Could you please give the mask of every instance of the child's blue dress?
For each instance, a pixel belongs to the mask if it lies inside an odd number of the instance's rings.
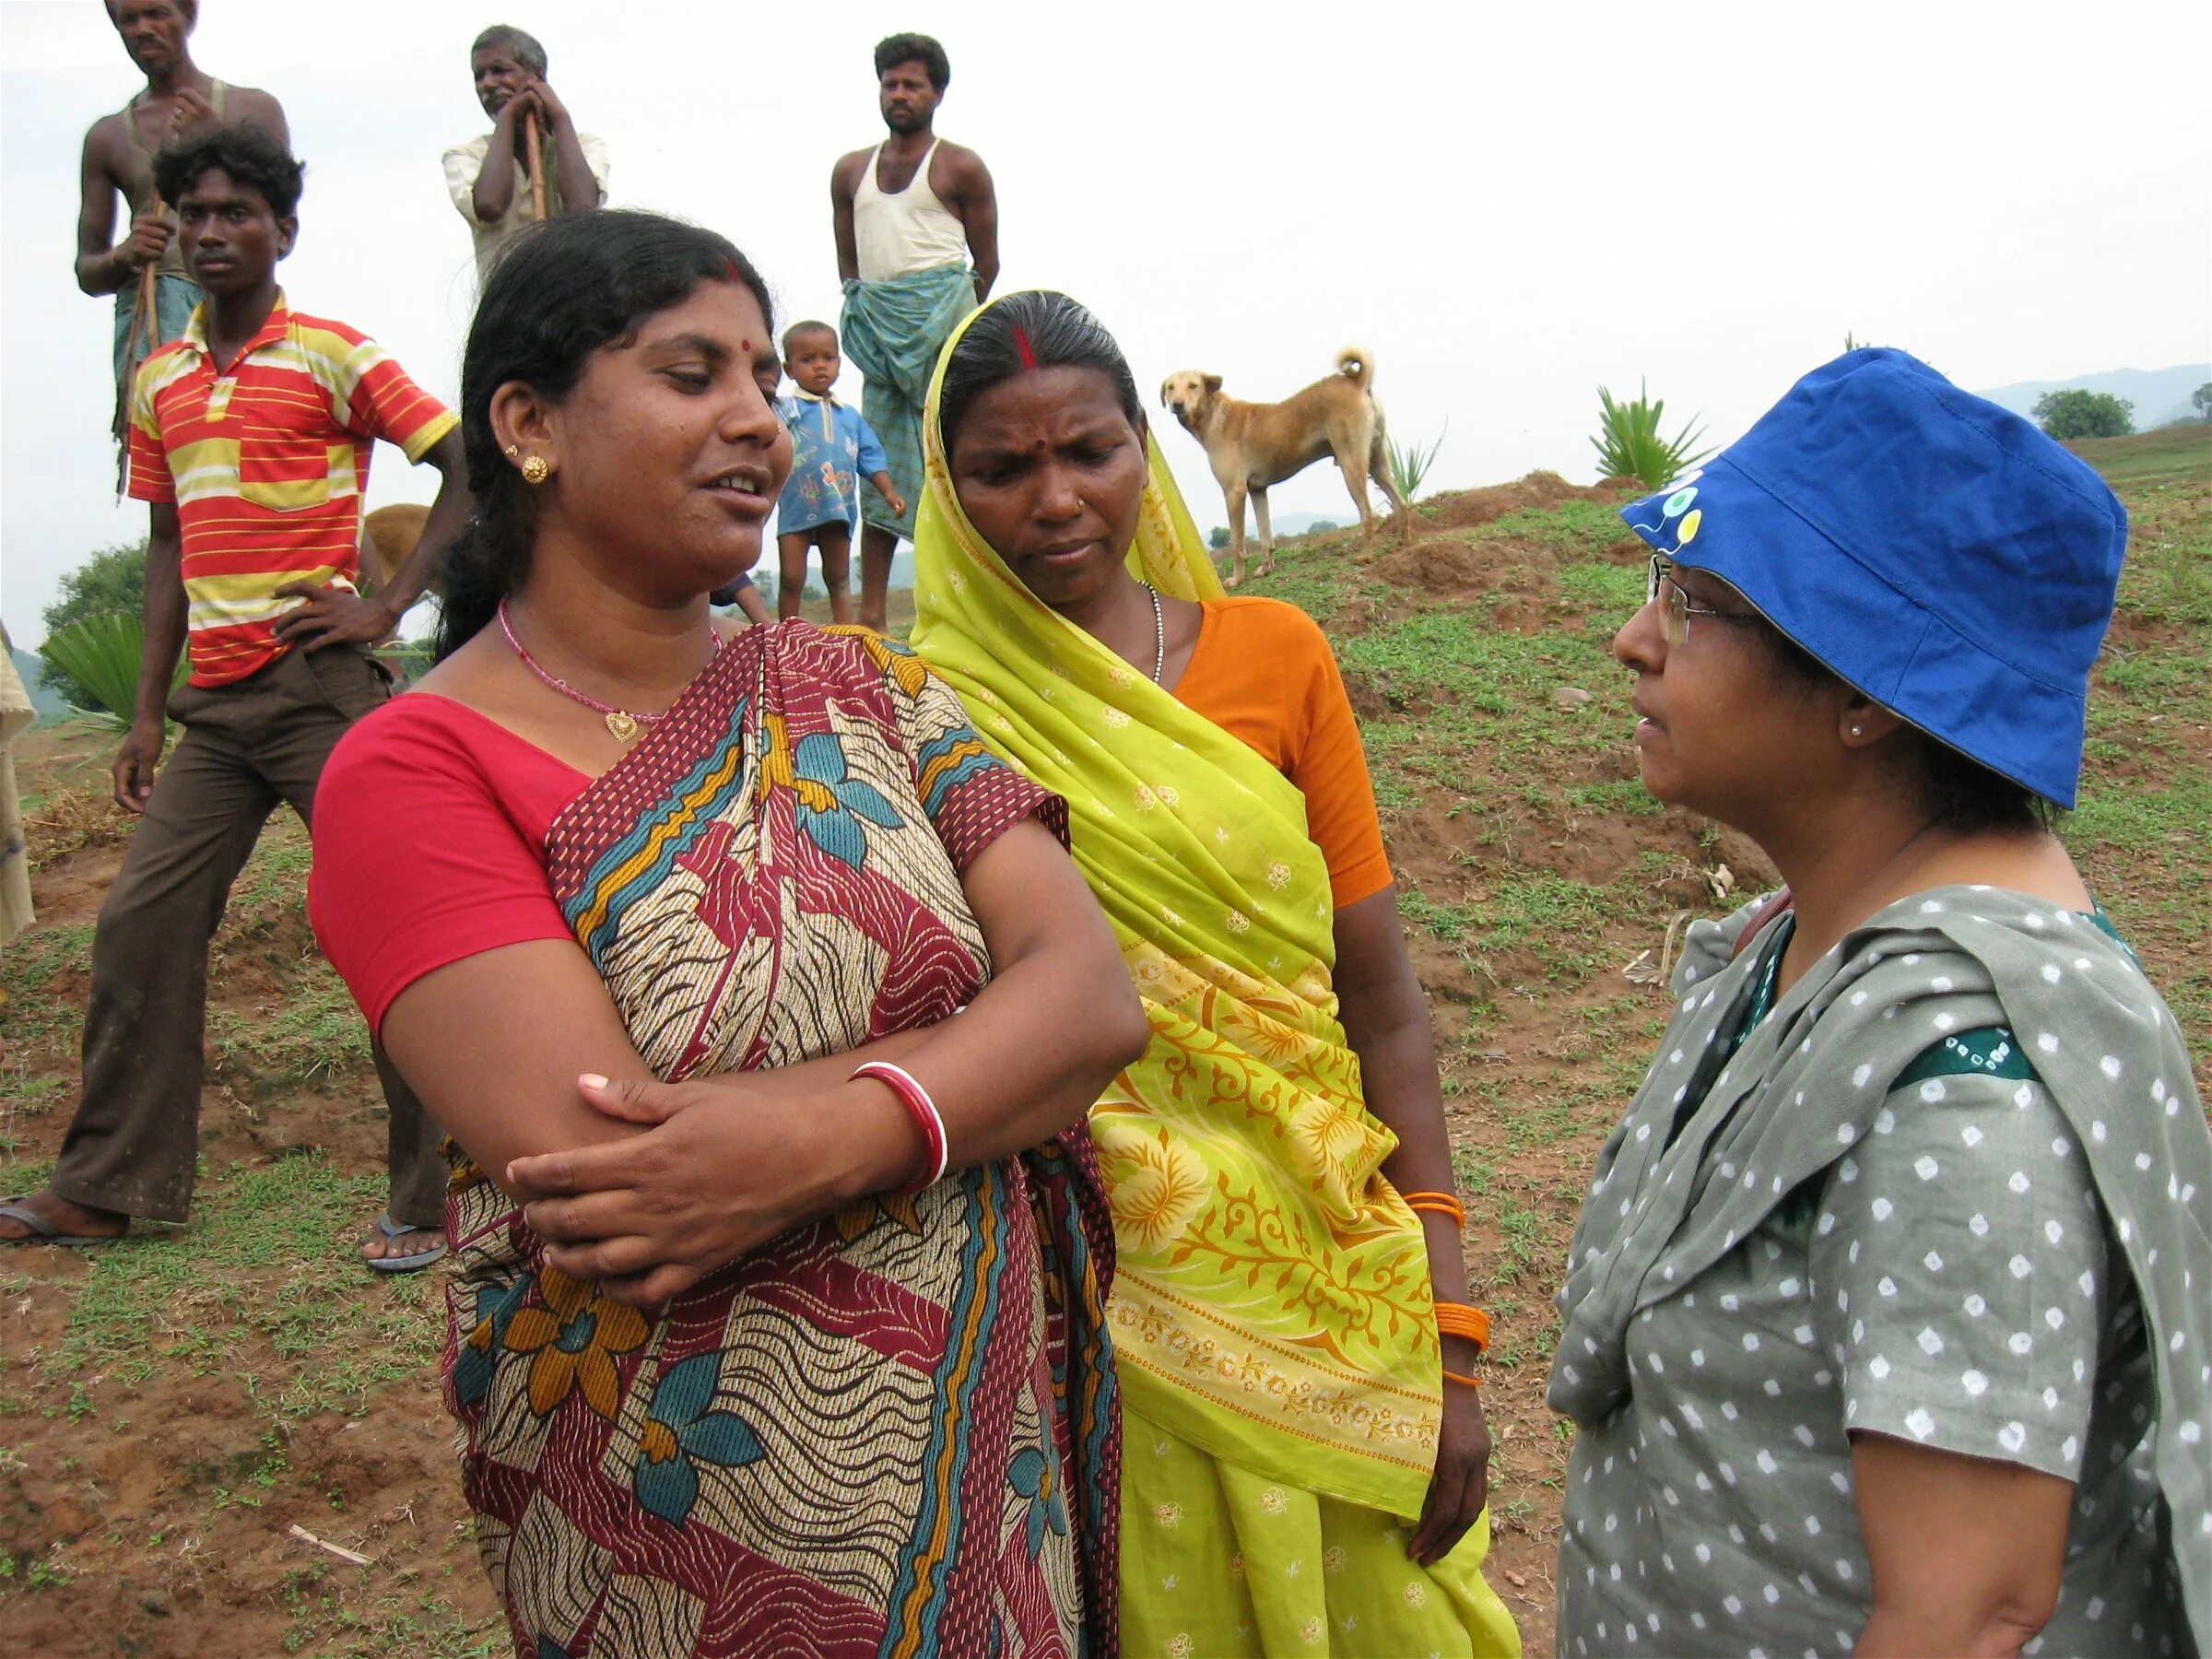
[[[778,533],[790,534],[838,522],[856,526],[859,520],[858,489],[860,480],[888,470],[887,456],[876,434],[857,410],[830,397],[818,398],[800,391],[778,401],[778,409],[794,436],[794,465],[779,502]]]

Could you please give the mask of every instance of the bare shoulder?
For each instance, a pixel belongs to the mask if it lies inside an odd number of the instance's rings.
[[[124,143],[127,135],[122,112],[109,112],[92,123],[86,132],[84,143],[84,154],[87,159],[102,163],[112,172],[115,171],[112,163],[118,146]]]
[[[990,173],[979,153],[973,149],[949,141],[940,141],[933,163],[933,187],[940,168],[946,170],[944,176],[961,184],[976,183],[990,184]]]
[[[838,159],[833,168],[831,183],[834,194],[850,194],[856,189],[862,170],[873,153],[873,149],[864,148],[848,153]]]
[[[225,112],[232,118],[253,124],[273,135],[288,136],[288,123],[279,100],[271,92],[256,88],[232,87]]]

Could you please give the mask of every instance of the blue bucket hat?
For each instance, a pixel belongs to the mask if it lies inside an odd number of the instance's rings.
[[[2126,512],[2098,473],[2021,418],[1959,389],[1927,365],[1900,350],[1868,347],[1848,353],[1806,376],[1736,442],[1665,490],[1622,509],[1622,520],[1659,554],[1726,581],[1794,641],[1853,687],[1934,737],[2065,808],[2074,806],[2083,748],[2088,678],[2112,615],[2126,536]]]

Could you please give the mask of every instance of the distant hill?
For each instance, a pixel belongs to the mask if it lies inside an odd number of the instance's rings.
[[[44,682],[44,665],[41,658],[34,653],[10,647],[16,668],[29,692],[33,706],[42,719],[63,716],[69,712],[68,706],[61,697],[48,688]]]
[[[2024,417],[2031,417],[2032,406],[2043,394],[2057,390],[2077,389],[2113,394],[2131,403],[2136,429],[2145,432],[2173,419],[2194,416],[2190,400],[2194,391],[2212,379],[2212,363],[2200,362],[2155,371],[2125,369],[2084,375],[2068,380],[2023,382],[1977,394]]]

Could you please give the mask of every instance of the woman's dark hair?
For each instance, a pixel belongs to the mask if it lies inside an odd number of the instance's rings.
[[[1964,833],[2049,831],[2055,824],[2060,810],[2045,798],[1906,722],[1894,738],[1904,783],[1932,825]],[[1780,674],[1807,693],[1836,684],[1838,676],[1762,618],[1760,629]]]
[[[497,262],[477,309],[465,347],[461,383],[461,428],[477,516],[443,554],[436,579],[442,606],[434,653],[441,662],[491,621],[500,600],[521,586],[528,572],[535,517],[531,488],[502,453],[489,419],[492,396],[507,382],[521,382],[555,403],[573,390],[595,350],[632,339],[646,319],[683,302],[705,281],[741,283],[755,297],[772,333],[772,302],[759,273],[730,241],[712,231],[643,210],[606,210],[550,219],[520,234]]]
[[[879,41],[874,52],[874,65],[878,78],[899,65],[912,61],[922,63],[935,90],[941,94],[949,84],[949,63],[944,48],[935,38],[923,34],[907,32],[891,35]]]
[[[988,308],[966,329],[946,366],[940,394],[940,418],[945,448],[949,455],[958,429],[980,394],[1028,369],[1065,366],[1093,368],[1105,373],[1113,383],[1119,402],[1133,429],[1142,434],[1147,426],[1144,406],[1131,370],[1116,341],[1091,312],[1064,293],[1041,290],[1015,292]]]
[[[237,123],[200,131],[161,149],[154,159],[153,171],[158,192],[165,202],[178,203],[209,169],[219,169],[239,184],[250,187],[262,194],[277,219],[295,214],[303,185],[304,166],[273,137],[252,124]]]

